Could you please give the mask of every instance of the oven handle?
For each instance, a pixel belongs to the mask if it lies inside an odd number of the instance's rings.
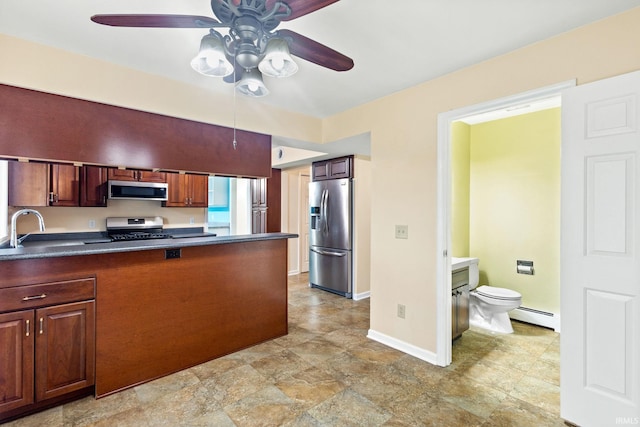
[[[327,255],[331,256],[342,257],[346,256],[346,253],[344,252],[338,252],[321,250],[313,248],[309,249],[313,252],[323,255]]]

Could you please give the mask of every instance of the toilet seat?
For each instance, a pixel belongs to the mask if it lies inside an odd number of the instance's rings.
[[[489,286],[484,285],[474,289],[478,294],[490,298],[498,299],[500,300],[515,301],[521,299],[521,294],[515,291],[509,289]]]

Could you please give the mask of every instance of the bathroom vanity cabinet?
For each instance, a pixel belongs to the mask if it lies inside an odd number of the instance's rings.
[[[467,266],[463,268],[452,272],[452,341],[460,337],[464,331],[469,330],[469,270]]]

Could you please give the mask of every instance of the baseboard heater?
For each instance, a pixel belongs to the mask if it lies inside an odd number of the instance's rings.
[[[559,317],[553,313],[542,311],[522,306],[512,311],[509,314],[511,318],[517,320],[552,329],[558,332],[560,328],[559,321]]]

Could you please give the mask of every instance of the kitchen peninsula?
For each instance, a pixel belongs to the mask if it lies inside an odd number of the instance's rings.
[[[40,389],[54,391],[50,396],[55,397],[56,382],[66,375],[77,376],[64,381],[64,386],[77,384],[61,397],[95,393],[101,397],[265,341],[287,334],[287,238],[296,237],[282,232],[254,235],[174,239],[155,241],[120,242],[84,245],[7,249],[0,250],[0,267],[3,279],[0,285],[0,313],[0,322],[11,322],[1,316],[34,311],[42,312],[58,301],[63,318],[65,305],[82,312],[83,316],[68,316],[67,322],[38,314],[26,327],[26,337],[22,333],[6,351],[15,352],[16,360],[27,360],[23,367],[17,366],[17,373],[5,373],[7,384],[14,384],[14,396],[0,405],[0,421],[55,401]],[[80,337],[63,351],[78,353],[69,357],[80,366],[60,366],[39,351],[39,345],[56,351],[54,341],[65,332]],[[35,361],[26,354],[31,347],[23,343],[30,339],[36,341]],[[95,325],[95,361],[91,359],[94,344],[92,333],[88,330]],[[2,406],[22,400],[10,411]],[[36,402],[29,402],[29,393],[33,394],[34,382]],[[95,390],[92,378],[95,365]],[[42,335],[46,342],[38,342]]]
[[[97,242],[70,242],[43,244],[0,250],[0,379],[0,422],[86,395],[102,397],[282,335],[287,334],[287,239],[298,236],[284,233],[268,233],[239,236],[176,238],[149,241]],[[221,175],[250,178],[268,178],[271,174],[271,135],[267,135],[0,84],[0,158],[13,162],[46,167],[65,165],[76,174],[89,168],[128,172],[166,173],[172,177]],[[79,187],[94,188],[73,178],[69,187],[76,196]],[[94,209],[105,204],[105,197],[98,197],[99,204],[78,204],[78,209]],[[47,201],[35,206],[56,206]],[[35,205],[14,202],[14,207]]]

